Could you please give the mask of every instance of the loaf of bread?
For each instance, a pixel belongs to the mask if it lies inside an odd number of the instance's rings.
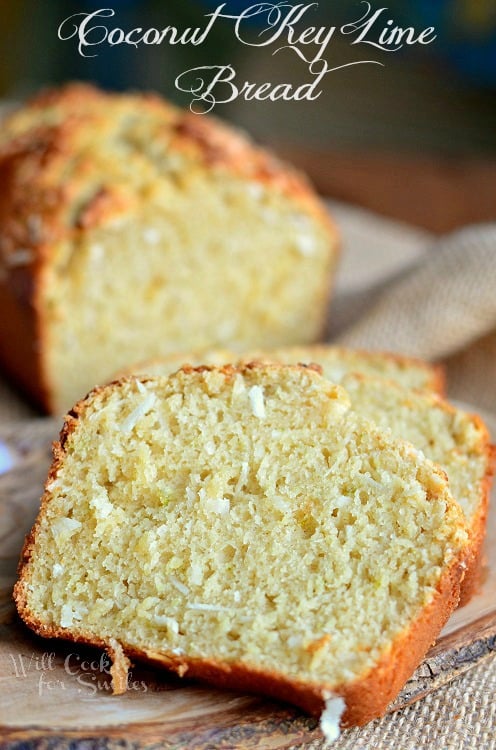
[[[0,366],[44,409],[61,414],[89,390],[129,363],[182,349],[227,345],[242,348],[312,342],[320,336],[326,319],[328,297],[337,256],[337,233],[325,210],[304,178],[250,143],[248,139],[211,117],[182,111],[153,96],[108,94],[88,86],[73,85],[43,94],[21,108],[2,124],[0,135],[0,319]]]
[[[169,375],[186,363],[192,366],[232,364],[241,360],[246,362],[267,360],[285,364],[307,364],[316,363],[322,368],[324,376],[332,382],[340,383],[345,376],[350,373],[378,376],[397,382],[407,388],[431,391],[441,394],[444,392],[444,374],[441,367],[421,360],[387,352],[366,351],[326,344],[318,344],[307,346],[291,346],[275,348],[270,350],[251,350],[241,354],[224,348],[186,352],[182,351],[138,363],[132,363],[114,375],[119,377],[131,374],[158,375]]]
[[[341,726],[360,724],[383,713],[436,637],[458,600],[467,542],[464,518],[449,493],[445,475],[409,444],[392,439],[351,410],[345,391],[306,366],[254,365],[242,367],[184,369],[169,377],[129,378],[95,390],[67,416],[45,489],[38,518],[24,548],[15,595],[19,614],[37,633],[106,647],[113,660],[114,690],[125,690],[128,657],[144,659],[183,675],[243,691],[256,691],[291,702],[323,718],[324,729],[331,714],[341,714]]]

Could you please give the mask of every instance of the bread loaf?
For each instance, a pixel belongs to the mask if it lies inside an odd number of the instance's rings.
[[[291,702],[316,715],[324,711],[324,723],[338,706],[343,726],[360,724],[383,713],[437,635],[458,600],[467,540],[463,516],[449,493],[445,475],[407,443],[393,440],[350,410],[346,393],[310,368],[270,365],[185,369],[168,378],[131,378],[95,390],[68,415],[48,478],[37,521],[25,545],[15,597],[21,618],[40,635],[65,638],[106,647],[114,661],[114,688],[123,691],[128,657],[145,659],[178,673],[217,685],[263,693]]]
[[[155,96],[107,94],[89,86],[71,85],[29,101],[2,124],[0,135],[0,319],[0,362],[3,369],[44,409],[61,414],[89,390],[131,362],[183,349],[224,345],[244,348],[310,342],[320,337],[326,317],[328,296],[337,256],[337,235],[326,211],[304,178],[250,143],[245,137],[210,117],[181,111]]]
[[[407,388],[431,391],[442,394],[444,390],[444,374],[441,367],[421,360],[387,352],[365,351],[332,345],[319,344],[307,346],[291,346],[275,348],[270,350],[252,350],[241,353],[226,349],[217,349],[186,352],[182,351],[138,363],[131,363],[116,375],[120,376],[132,374],[169,375],[186,363],[193,366],[208,365],[222,365],[240,361],[269,360],[285,364],[316,363],[322,368],[324,376],[332,382],[340,383],[347,374],[354,373],[383,377],[395,381]]]

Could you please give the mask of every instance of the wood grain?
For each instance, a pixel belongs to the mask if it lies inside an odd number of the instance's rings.
[[[458,157],[454,158],[403,153],[360,150],[314,150],[292,145],[284,148],[278,143],[270,144],[284,158],[309,175],[318,190],[322,195],[367,208],[375,213],[409,223],[436,233],[445,233],[473,223],[494,221],[496,196],[496,160]]]
[[[101,652],[71,644],[42,640],[30,632],[17,617],[11,595],[20,548],[36,514],[43,483],[50,460],[50,443],[57,436],[58,426],[53,420],[42,419],[0,429],[0,440],[7,444],[17,465],[0,477],[0,683],[0,746],[8,750],[34,748],[46,750],[137,748],[190,748],[197,750],[212,748],[283,748],[323,738],[317,721],[288,706],[262,698],[211,689],[136,664],[132,671],[132,689],[122,696],[110,696],[110,678]],[[496,531],[496,515],[493,508],[489,523],[488,572],[481,593],[467,606],[457,612],[389,710],[395,711],[421,698],[496,653]]]

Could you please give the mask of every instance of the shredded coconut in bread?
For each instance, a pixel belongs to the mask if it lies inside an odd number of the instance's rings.
[[[312,368],[253,364],[242,368],[185,368],[169,378],[129,379],[97,389],[71,411],[62,434],[36,524],[26,545],[15,596],[20,616],[40,634],[84,641],[107,647],[114,659],[115,689],[123,689],[126,657],[150,658],[175,672],[240,690],[253,690],[290,701],[318,716],[324,711],[323,728],[330,734],[345,701],[342,725],[361,723],[382,713],[422,657],[457,602],[467,538],[462,515],[449,493],[446,478],[435,466],[352,412],[345,390],[328,382]],[[143,388],[155,398],[129,431],[120,427],[143,403]],[[263,393],[264,418],[255,414],[248,393]],[[92,501],[106,492],[112,511],[102,517],[100,504]],[[60,533],[54,546],[52,529],[69,525],[69,533]],[[57,563],[65,568],[56,578],[50,574]],[[245,383],[244,395],[239,392],[239,378]]]

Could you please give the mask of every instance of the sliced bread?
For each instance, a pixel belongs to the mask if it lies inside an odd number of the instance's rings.
[[[393,382],[385,383],[383,379],[350,374],[343,379],[342,383],[351,398],[352,407],[362,416],[372,420],[382,429],[391,429],[392,435],[409,441],[428,458],[446,470],[452,495],[459,503],[467,521],[470,539],[470,555],[466,574],[462,584],[460,605],[465,604],[476,591],[481,577],[483,550],[490,490],[496,455],[487,429],[481,418],[454,407],[440,397],[433,394],[414,392]]]
[[[334,382],[339,382],[349,391],[354,409],[364,417],[373,420],[381,429],[390,429],[395,436],[409,441],[430,459],[440,465],[448,473],[453,497],[459,502],[467,520],[471,541],[471,554],[466,575],[462,585],[461,605],[467,603],[476,590],[482,571],[482,554],[486,525],[489,496],[495,456],[488,431],[480,417],[465,412],[451,405],[437,394],[443,387],[442,368],[419,360],[388,353],[369,352],[334,346],[316,345],[304,347],[288,347],[266,351],[255,351],[240,355],[228,350],[220,349],[184,354],[172,355],[129,368],[129,372],[164,374],[172,372],[185,361],[192,365],[207,364],[219,365],[230,362],[253,359],[294,364],[316,362],[322,367],[324,376]]]
[[[119,372],[119,376],[131,374],[166,375],[170,374],[186,363],[192,366],[209,365],[222,365],[241,361],[265,360],[279,362],[285,364],[302,364],[318,363],[327,379],[338,384],[346,374],[353,372],[381,376],[399,383],[405,387],[444,393],[444,374],[441,367],[421,360],[387,352],[376,352],[359,350],[331,345],[321,344],[316,345],[283,347],[269,350],[253,350],[241,353],[222,348],[187,352],[179,352],[132,365]]]
[[[324,711],[324,729],[336,708],[343,726],[363,723],[383,713],[429,647],[458,601],[467,541],[463,515],[451,497],[445,474],[407,443],[395,440],[350,410],[347,394],[313,369],[300,366],[254,365],[241,368],[186,368],[167,378],[131,378],[94,390],[68,414],[47,481],[39,515],[24,549],[14,596],[22,619],[40,635],[90,643],[106,648],[112,658],[115,691],[126,689],[127,657],[137,657],[216,685],[264,693],[293,703],[316,715]]]

